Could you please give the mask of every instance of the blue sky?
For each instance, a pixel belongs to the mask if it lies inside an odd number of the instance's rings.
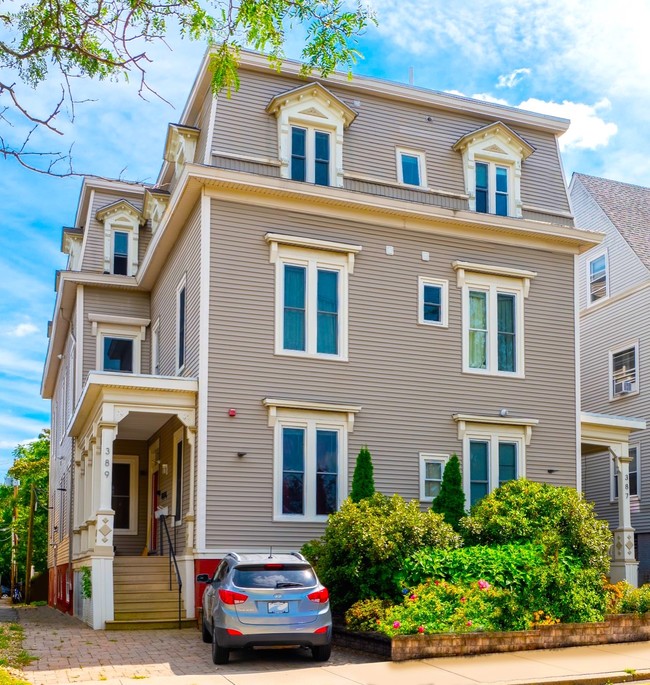
[[[650,186],[650,136],[647,122],[650,109],[650,43],[645,32],[650,23],[650,3],[645,0],[631,0],[615,5],[608,0],[461,0],[371,0],[380,25],[367,31],[358,46],[364,57],[354,72],[407,83],[412,67],[416,86],[455,92],[569,118],[574,123],[561,141],[567,180],[574,171]],[[12,161],[0,159],[0,330],[0,476],[10,466],[13,447],[36,436],[49,422],[49,403],[39,398],[42,367],[47,345],[46,328],[54,307],[54,271],[66,264],[60,251],[61,227],[73,225],[81,182],[80,178],[56,179],[25,171]],[[167,123],[178,119],[203,54],[204,46],[171,38],[170,50],[160,45],[151,52],[155,60],[148,71],[149,82],[173,107],[155,98],[140,99],[137,82],[72,83],[77,104],[73,123],[65,116],[60,122],[64,136],[36,135],[42,150],[67,149],[72,143],[76,170],[99,175],[154,182],[161,163]],[[45,112],[61,91],[57,79],[21,92],[29,106]],[[299,57],[300,32],[292,32],[286,56]],[[24,129],[16,125],[12,133],[18,137]]]

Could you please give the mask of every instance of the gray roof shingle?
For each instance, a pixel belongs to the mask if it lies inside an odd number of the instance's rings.
[[[594,199],[630,246],[640,258],[646,267],[650,269],[650,188],[625,183],[582,174],[575,173],[574,176]]]

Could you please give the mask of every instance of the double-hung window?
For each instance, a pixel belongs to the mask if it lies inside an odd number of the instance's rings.
[[[419,277],[419,309],[418,320],[420,324],[424,324],[442,327],[447,327],[448,323],[448,280],[434,279],[426,277]]]
[[[128,275],[129,246],[129,232],[116,230],[113,233],[112,273],[119,275]]]
[[[490,162],[480,162],[475,163],[476,212],[489,213],[504,216],[509,216],[509,168]]]
[[[276,263],[276,321],[275,350],[277,354],[282,354],[343,360],[347,360],[348,276],[353,270],[353,256],[362,249],[358,246],[267,233],[266,239],[271,245],[271,261]]]
[[[600,300],[608,297],[609,293],[608,264],[607,255],[606,251],[589,260],[587,266],[588,290],[588,303],[592,304]]]
[[[274,428],[274,519],[279,520],[325,520],[328,515],[336,511],[347,495],[347,436],[353,426],[352,416],[361,408],[337,405],[318,404],[316,408],[300,409],[299,402],[265,399],[264,403],[269,409],[269,422]]]
[[[527,271],[454,261],[453,265],[458,273],[458,284],[463,290],[463,371],[471,373],[524,377],[524,300],[528,293],[529,281],[537,274]]]
[[[291,126],[291,180],[310,182],[319,185],[331,185],[331,134],[326,131],[321,131],[310,127]]]
[[[632,394],[636,394],[639,390],[638,371],[638,365],[639,350],[638,341],[609,352],[610,353],[610,399],[614,399]]]
[[[420,453],[420,501],[430,502],[437,497],[440,492],[445,466],[449,458],[448,455]]]
[[[629,457],[632,459],[628,466],[629,473],[628,478],[628,485],[627,490],[630,497],[639,497],[639,463],[640,447],[637,445],[629,445]],[[619,484],[618,470],[614,459],[612,461],[612,500],[617,499],[619,495],[618,482]]]
[[[454,419],[459,425],[459,437],[463,442],[463,459],[462,466],[463,484],[467,509],[498,487],[511,480],[525,477],[525,450],[531,439],[533,427],[539,422],[535,419],[500,417],[492,417],[455,414]]]

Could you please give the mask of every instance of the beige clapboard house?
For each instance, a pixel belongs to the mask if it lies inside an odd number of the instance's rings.
[[[57,295],[42,393],[53,400],[51,563],[51,601],[100,629],[138,620],[154,625],[179,615],[193,618],[200,600],[194,574],[212,570],[226,551],[293,550],[322,533],[327,516],[347,495],[357,453],[364,444],[372,451],[377,489],[430,504],[449,455],[460,455],[468,504],[508,479],[522,477],[575,486],[580,483],[584,444],[611,445],[625,458],[630,423],[579,414],[575,285],[577,256],[600,242],[602,235],[574,228],[558,152],[558,138],[569,125],[565,120],[400,84],[336,75],[326,80],[299,78],[299,66],[289,61],[278,75],[261,55],[243,55],[240,90],[229,98],[212,96],[204,61],[179,123],[169,125],[162,169],[155,187],[85,178],[74,227],[62,232],[68,267],[57,275]],[[171,540],[182,585],[181,593],[167,559]]]
[[[570,187],[571,202],[577,219],[582,225],[606,234],[602,244],[581,256],[579,266],[579,290],[581,341],[582,404],[585,409],[612,414],[638,416],[647,421],[650,417],[650,395],[647,388],[649,365],[650,328],[647,323],[650,306],[650,188],[574,173]],[[629,487],[623,492],[630,500],[631,522],[635,530],[640,582],[650,583],[650,433],[646,430],[634,434],[630,439],[629,452],[631,458]],[[603,451],[584,464],[583,485],[586,495],[595,502],[599,515],[608,520],[613,528],[618,525],[618,475],[610,454]]]

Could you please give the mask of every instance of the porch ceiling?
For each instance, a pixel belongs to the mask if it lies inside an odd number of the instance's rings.
[[[581,450],[584,455],[597,453],[607,449],[611,446],[629,442],[630,433],[646,429],[646,421],[642,419],[589,412],[581,412]]]
[[[80,437],[87,433],[95,423],[108,423],[119,424],[119,439],[145,439],[163,425],[171,416],[178,415],[186,426],[193,426],[198,382],[195,378],[169,377],[103,372],[91,372],[88,376],[83,392],[68,427],[67,433],[71,437]]]

